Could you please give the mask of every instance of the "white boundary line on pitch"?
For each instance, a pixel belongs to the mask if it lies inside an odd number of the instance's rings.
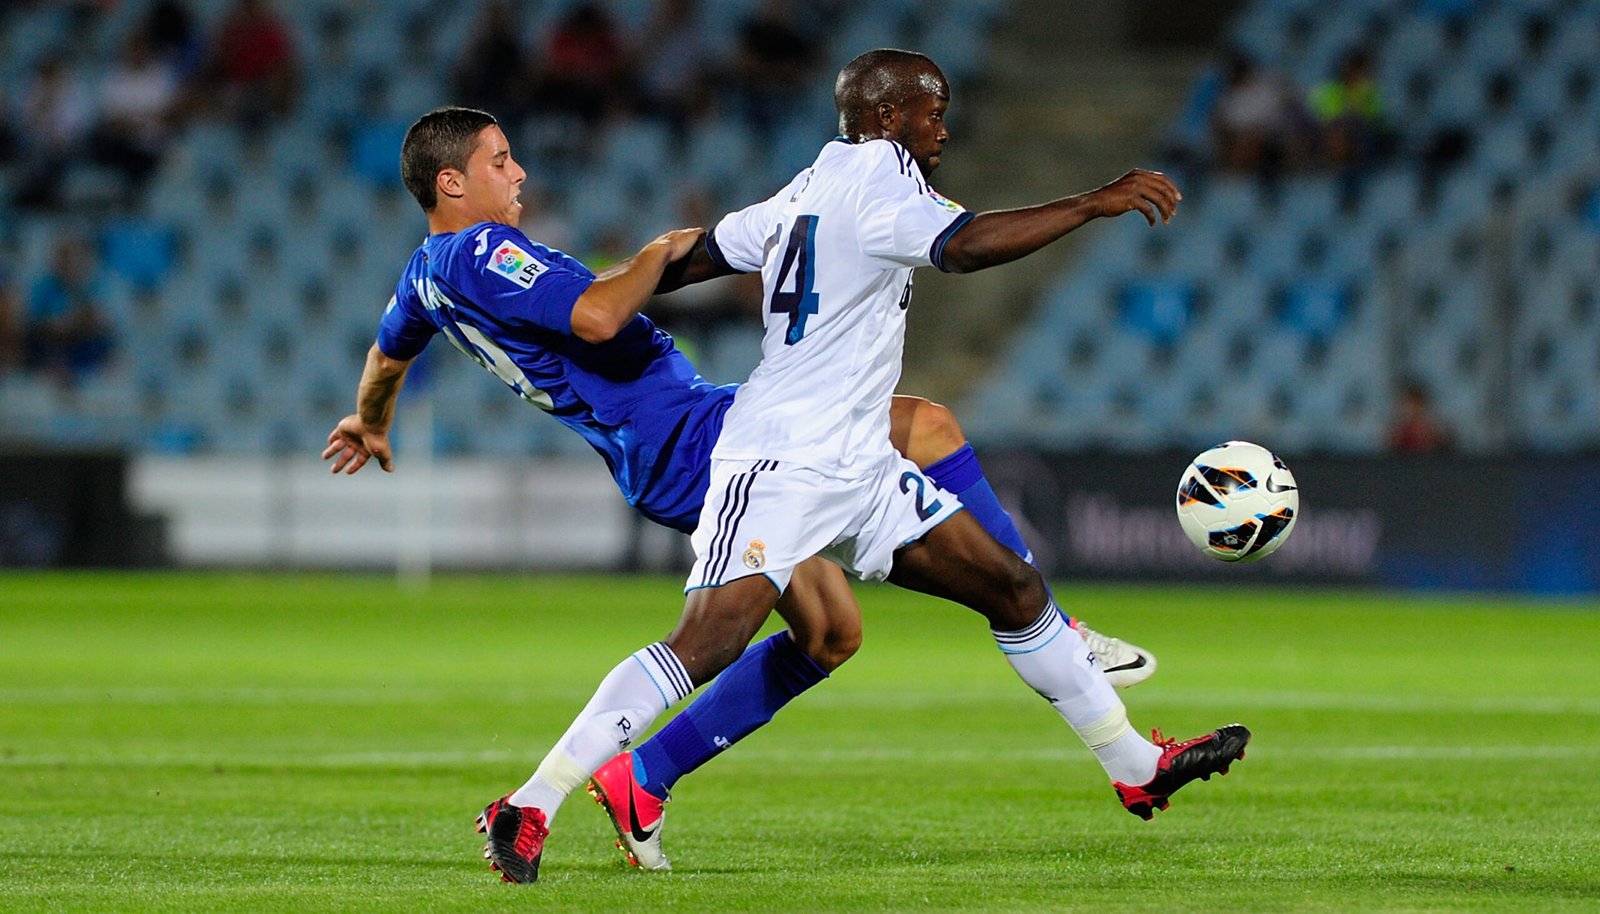
[[[520,763],[532,767],[541,753],[531,748],[527,751],[496,750],[419,752],[414,751],[308,754],[295,756],[269,755],[254,757],[181,754],[121,755],[113,757],[38,755],[0,756],[0,768],[106,768],[217,767],[228,769],[450,768],[473,765]],[[1280,759],[1360,762],[1415,761],[1517,761],[1591,759],[1597,756],[1596,746],[1459,746],[1375,745],[1339,747],[1251,746],[1250,761],[1258,762]],[[924,747],[894,747],[771,749],[752,748],[733,755],[745,761],[769,761],[843,763],[898,762],[908,760],[967,762],[1032,760],[1094,763],[1093,757],[1080,747],[1057,746],[1032,749],[935,749]]]
[[[1600,715],[1600,698],[1423,695],[1401,695],[1280,690],[1236,691],[1201,689],[1183,692],[1147,686],[1127,692],[1129,703],[1144,709],[1152,707],[1175,707],[1204,709],[1321,710],[1375,713],[1441,713],[1548,715]],[[862,707],[916,709],[1006,702],[1015,690],[987,690],[960,695],[894,694],[864,694],[825,692],[806,696],[801,706]]]
[[[1600,716],[1600,698],[1374,694],[1283,690],[1168,690],[1156,685],[1129,693],[1133,703],[1142,707],[1174,707],[1226,710],[1322,710],[1376,713],[1436,713]],[[469,687],[454,686],[434,688],[410,686],[294,687],[115,686],[0,687],[0,706],[99,704],[122,705],[362,705],[413,704],[444,700],[472,700],[481,693]],[[902,693],[823,689],[806,696],[796,707],[922,709],[1013,703],[1020,693],[1014,688],[985,687],[956,694]],[[592,694],[585,687],[540,688],[536,698],[541,702],[583,701]]]
[[[274,687],[118,686],[0,687],[0,706],[79,705],[122,705],[145,706],[188,705],[356,705],[410,704],[455,700],[476,701],[491,690],[457,686],[432,688],[409,686],[394,687],[374,686],[326,687]],[[582,702],[593,692],[573,686],[538,690],[540,699],[571,699]]]

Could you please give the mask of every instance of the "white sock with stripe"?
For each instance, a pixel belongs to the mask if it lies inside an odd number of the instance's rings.
[[[1085,742],[1114,781],[1135,785],[1147,783],[1153,776],[1162,750],[1136,734],[1128,722],[1125,708],[1079,634],[1067,625],[1052,599],[1038,619],[1027,628],[1014,632],[991,632],[1008,662],[1026,683],[1047,700]]]
[[[569,793],[579,788],[602,764],[643,736],[660,712],[686,697],[694,687],[681,662],[663,642],[656,642],[630,656],[607,675],[587,705],[542,762],[535,774],[509,798],[512,805],[541,808],[549,822]]]

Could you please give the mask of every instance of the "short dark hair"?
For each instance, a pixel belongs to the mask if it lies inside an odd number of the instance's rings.
[[[900,106],[927,89],[921,79],[924,74],[934,74],[944,83],[943,74],[931,58],[918,52],[888,48],[880,48],[862,53],[845,65],[836,78],[834,94],[836,108],[840,117],[840,133],[848,138],[868,129],[875,116],[876,105],[886,102]]]
[[[406,188],[425,211],[432,211],[437,205],[436,179],[439,172],[447,167],[465,172],[469,158],[475,148],[479,131],[499,123],[493,116],[481,110],[453,106],[438,108],[422,116],[407,131],[402,146],[400,162],[401,177]]]

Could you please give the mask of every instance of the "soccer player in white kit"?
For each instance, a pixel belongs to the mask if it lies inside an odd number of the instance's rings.
[[[913,270],[928,265],[961,273],[1013,260],[1042,247],[1093,218],[1138,211],[1151,221],[1171,218],[1177,189],[1162,175],[1136,170],[1102,191],[1014,211],[970,214],[926,184],[947,139],[948,83],[930,59],[910,52],[879,49],[862,55],[842,69],[835,87],[842,134],[777,195],[724,218],[704,239],[712,273],[761,271],[766,307],[762,362],[736,395],[712,455],[711,484],[693,541],[696,555],[683,616],[669,638],[641,649],[614,668],[526,786],[485,809],[486,855],[511,881],[534,881],[550,815],[605,762],[644,733],[658,715],[736,660],[772,610],[798,564],[820,553],[865,580],[882,580],[959,602],[987,618],[994,640],[1019,677],[1048,701],[1097,756],[1126,809],[1147,819],[1187,782],[1223,772],[1244,753],[1250,731],[1234,723],[1189,741],[1146,741],[1132,729],[1122,703],[1077,632],[1068,627],[1036,570],[985,532],[951,493],[939,488],[889,444],[889,408],[899,376]]]

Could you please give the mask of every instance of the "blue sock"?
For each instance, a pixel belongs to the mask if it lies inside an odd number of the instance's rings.
[[[1024,541],[1010,514],[1004,509],[986,478],[971,444],[966,442],[961,448],[924,469],[924,473],[939,486],[957,495],[966,509],[994,539],[1029,562],[1034,563],[1033,554]],[[1063,613],[1070,623],[1072,618]]]
[[[827,677],[826,673],[796,645],[786,630],[751,646],[674,719],[634,751],[635,778],[642,787],[654,795],[664,799],[678,779],[702,765],[766,723],[789,701]]]

